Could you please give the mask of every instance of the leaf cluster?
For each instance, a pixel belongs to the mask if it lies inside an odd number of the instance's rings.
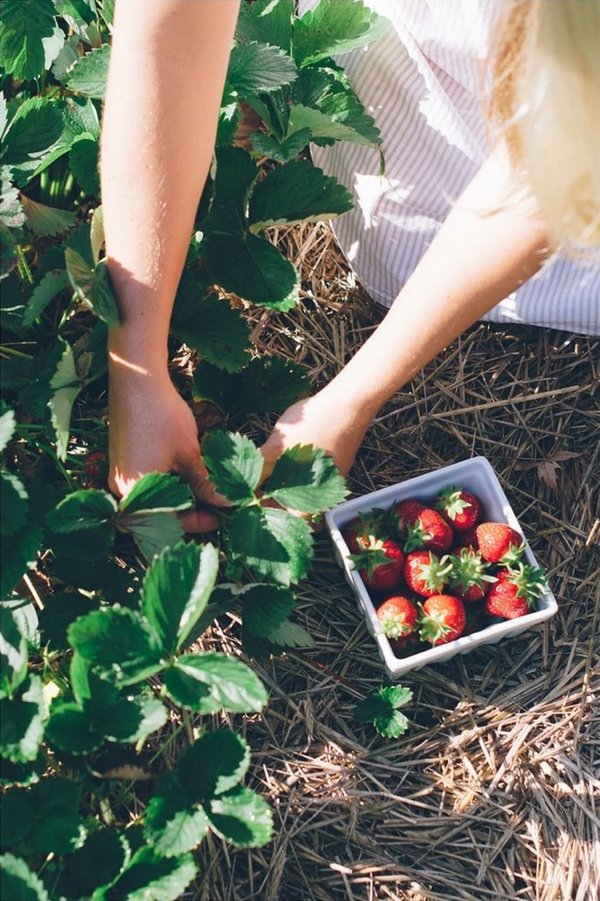
[[[204,727],[201,716],[259,714],[268,700],[263,683],[245,659],[192,646],[215,618],[234,610],[241,619],[242,647],[251,658],[311,646],[310,636],[294,619],[294,587],[308,572],[314,543],[308,519],[344,498],[343,479],[323,452],[299,446],[284,453],[264,483],[260,450],[239,432],[214,431],[203,440],[213,484],[231,503],[211,544],[185,543],[178,514],[195,503],[188,487],[172,474],[149,473],[118,503],[89,465],[89,453],[105,451],[106,335],[119,322],[118,305],[105,260],[98,163],[103,99],[109,62],[114,0],[5,0],[0,10],[2,77],[0,100],[0,243],[2,247],[0,321],[4,334],[0,428],[0,533],[3,563],[0,585],[0,778],[3,783],[0,898],[175,899],[197,875],[192,852],[209,832],[242,849],[268,842],[273,818],[266,802],[244,783],[250,761],[248,745],[232,730]],[[202,197],[171,324],[171,352],[192,351],[196,363],[191,391],[195,399],[210,402],[224,419],[280,411],[311,390],[304,368],[255,352],[239,298],[285,311],[298,297],[298,273],[268,239],[269,228],[339,215],[352,207],[349,191],[308,162],[307,143],[344,140],[379,148],[380,134],[333,58],[377,37],[384,22],[358,0],[342,5],[326,0],[300,19],[291,0],[258,0],[242,7],[222,102],[213,170]],[[184,714],[196,724],[186,752],[139,797],[127,777],[149,779],[144,750],[174,716]],[[110,826],[115,783],[120,795],[134,794],[139,815],[136,826]],[[249,109],[258,117],[244,147],[239,146],[238,128]]]

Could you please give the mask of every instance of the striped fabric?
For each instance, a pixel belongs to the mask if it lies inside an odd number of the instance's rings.
[[[329,148],[312,147],[314,162],[354,191],[355,209],[333,223],[342,251],[365,287],[376,302],[389,307],[432,241],[452,205],[477,172],[487,154],[482,98],[488,53],[498,13],[507,7],[502,0],[368,0],[369,6],[389,19],[393,25],[379,40],[340,59],[357,94],[382,131],[386,164],[386,176],[380,176],[378,154],[369,148],[341,142]],[[597,257],[575,262],[555,256],[537,275],[493,309],[485,318],[497,322],[519,322],[558,328],[585,334],[600,334],[600,265]],[[318,0],[300,0],[300,14],[314,6]]]

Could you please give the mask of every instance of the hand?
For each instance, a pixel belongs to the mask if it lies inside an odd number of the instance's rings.
[[[327,452],[332,457],[344,476],[348,474],[370,422],[369,415],[362,410],[353,408],[347,397],[343,402],[329,385],[316,395],[300,401],[288,408],[278,420],[269,438],[261,448],[265,461],[264,477],[268,476],[272,470],[276,460],[284,450],[299,444],[305,445],[310,444]]]
[[[158,378],[124,369],[113,367],[110,374],[109,487],[118,496],[125,496],[140,476],[152,471],[177,472],[187,481],[199,501],[216,505],[222,501],[208,480],[208,474],[202,459],[195,420],[191,410],[175,389],[168,376]],[[200,532],[214,529],[217,525],[217,517],[211,513],[199,510],[190,510],[179,516],[187,532]]]

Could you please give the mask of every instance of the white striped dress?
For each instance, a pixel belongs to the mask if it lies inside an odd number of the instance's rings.
[[[490,150],[486,144],[482,97],[482,87],[497,15],[506,7],[506,0],[368,0],[368,5],[391,20],[391,27],[375,42],[340,58],[356,93],[381,130],[386,164],[386,176],[380,176],[378,154],[372,149],[343,142],[327,148],[313,147],[313,161],[348,187],[354,193],[355,209],[334,222],[335,233],[349,262],[374,301],[389,307],[428,247],[455,201],[477,172]],[[587,334],[600,334],[600,266],[597,255],[582,263],[555,257],[544,266],[541,272],[490,311],[485,318],[492,321],[536,324]],[[316,0],[300,0],[300,14],[315,5]]]

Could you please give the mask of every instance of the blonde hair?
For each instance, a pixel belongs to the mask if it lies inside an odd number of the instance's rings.
[[[506,18],[494,67],[489,118],[505,142],[516,170],[524,174],[544,216],[552,242],[566,250],[575,245],[600,245],[600,2],[596,0],[513,0]]]

